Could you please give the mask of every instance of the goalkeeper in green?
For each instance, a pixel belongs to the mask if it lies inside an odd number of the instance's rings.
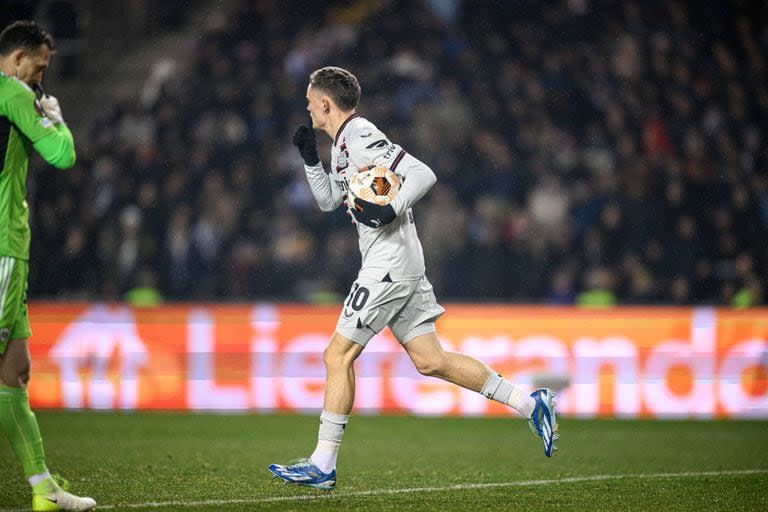
[[[8,438],[32,488],[33,498],[32,508],[36,511],[61,510],[89,510],[97,505],[93,499],[74,496],[62,488],[61,481],[52,477],[46,465],[42,440],[36,418],[30,409],[27,390],[31,364],[27,341],[31,334],[26,301],[30,239],[26,191],[29,151],[33,148],[49,163],[59,169],[71,168],[76,160],[72,134],[65,124],[56,98],[43,94],[40,84],[53,50],[53,39],[33,21],[18,21],[8,26],[0,34],[0,213],[0,334],[0,427]]]

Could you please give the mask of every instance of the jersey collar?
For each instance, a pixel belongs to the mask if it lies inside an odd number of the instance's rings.
[[[349,122],[360,116],[356,113],[354,113],[347,118],[338,129],[336,136],[334,140],[334,145],[335,147],[341,134]]]

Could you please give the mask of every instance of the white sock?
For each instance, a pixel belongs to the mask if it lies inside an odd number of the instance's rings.
[[[336,468],[338,452],[346,425],[350,416],[327,412],[323,410],[320,417],[320,424],[316,449],[310,457],[311,462],[320,469],[323,473],[328,474]]]
[[[531,418],[536,404],[535,399],[518,387],[513,385],[512,384],[513,389],[506,403],[508,405],[513,408],[526,418]]]
[[[37,485],[45,480],[49,478],[51,478],[51,474],[49,472],[46,472],[38,474],[32,476],[27,479],[29,484],[33,487]]]
[[[513,408],[526,418],[531,418],[535,405],[535,400],[521,389],[510,382],[497,373],[493,372],[489,376],[481,391],[482,394],[488,398],[509,406]]]

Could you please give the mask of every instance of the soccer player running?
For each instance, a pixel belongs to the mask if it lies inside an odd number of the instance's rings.
[[[551,456],[558,438],[553,396],[549,389],[539,389],[528,395],[477,359],[465,354],[443,351],[436,334],[435,322],[445,311],[437,302],[431,285],[425,276],[424,259],[411,208],[436,182],[434,171],[387,138],[376,126],[356,113],[361,91],[357,78],[349,71],[336,67],[324,67],[313,72],[308,79],[307,98],[312,127],[299,126],[292,140],[304,160],[307,179],[321,210],[332,211],[344,203],[356,221],[362,258],[362,266],[341,312],[335,331],[323,355],[326,372],[324,399],[317,445],[311,456],[285,465],[271,464],[268,470],[286,482],[327,490],[335,488],[337,455],[354,402],[355,380],[353,364],[373,336],[387,325],[421,374],[436,377],[480,393],[486,397],[512,407],[530,421],[531,428],[542,438],[546,456]],[[400,192],[389,205],[381,206],[359,199],[345,199],[349,180],[359,169],[377,165],[387,167],[402,179]],[[318,156],[314,130],[322,130],[332,139],[330,174],[326,174]]]
[[[26,303],[30,238],[26,192],[29,148],[33,148],[49,163],[59,169],[70,168],[76,160],[72,134],[65,124],[56,98],[44,95],[40,84],[53,48],[52,38],[35,23],[30,21],[18,21],[8,26],[0,34],[0,211],[4,212],[0,218],[0,424],[22,466],[33,493],[32,509],[36,511],[71,510],[89,510],[97,505],[93,499],[77,497],[65,491],[51,475],[46,464],[41,436],[35,415],[30,409],[27,390],[31,364],[27,341],[31,334]]]

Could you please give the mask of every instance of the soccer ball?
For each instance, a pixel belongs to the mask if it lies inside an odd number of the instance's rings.
[[[373,203],[383,206],[389,204],[397,195],[401,185],[400,180],[396,174],[385,167],[381,166],[372,166],[374,167],[365,168],[354,174],[349,183],[349,190],[352,196]]]

